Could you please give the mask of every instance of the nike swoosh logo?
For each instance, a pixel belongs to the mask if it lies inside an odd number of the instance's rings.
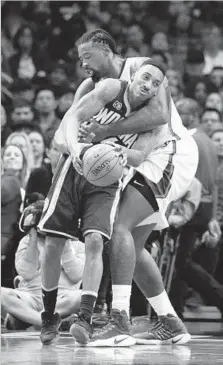
[[[172,342],[174,344],[178,343],[183,337],[184,335],[181,336],[181,337],[176,340],[173,339]]]
[[[144,185],[136,181],[133,182],[138,185],[143,187]]]
[[[117,339],[115,337],[114,342],[114,344],[117,344],[122,342],[126,340],[127,339],[128,339],[127,335],[125,338]]]

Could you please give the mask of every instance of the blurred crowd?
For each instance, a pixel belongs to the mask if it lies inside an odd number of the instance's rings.
[[[19,230],[19,219],[24,208],[37,200],[43,200],[49,189],[59,155],[54,145],[53,136],[63,116],[72,104],[75,92],[80,84],[87,76],[82,69],[78,57],[75,43],[84,32],[100,28],[107,30],[116,40],[119,51],[124,57],[145,56],[151,57],[164,65],[172,97],[182,118],[184,125],[191,131],[199,147],[200,160],[196,178],[185,196],[169,209],[169,225],[180,234],[180,241],[171,291],[172,299],[178,311],[182,315],[186,300],[190,299],[190,303],[199,299],[202,303],[214,305],[223,313],[223,244],[220,228],[223,232],[223,23],[223,3],[210,1],[164,1],[118,1],[55,1],[2,1],[1,68],[1,135],[2,157],[1,201],[2,279],[2,286],[12,288],[14,279],[18,273],[15,266],[15,254],[24,234]]]

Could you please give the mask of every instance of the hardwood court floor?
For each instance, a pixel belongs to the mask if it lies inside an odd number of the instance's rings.
[[[111,365],[115,364],[122,365],[147,365],[193,365],[218,365],[223,364],[223,328],[221,323],[196,323],[187,324],[191,334],[196,333],[188,345],[180,346],[174,346],[168,345],[164,346],[146,345],[136,345],[131,348],[80,348],[75,346],[73,340],[68,333],[62,333],[60,339],[55,345],[47,346],[42,346],[39,340],[39,332],[10,332],[3,334],[1,340],[2,344],[1,359],[1,364],[8,365],[45,365]]]

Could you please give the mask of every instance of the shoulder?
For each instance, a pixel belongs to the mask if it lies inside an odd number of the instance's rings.
[[[103,98],[101,99],[112,100],[117,95],[121,88],[121,81],[117,79],[108,78],[98,82],[95,88],[96,92]]]

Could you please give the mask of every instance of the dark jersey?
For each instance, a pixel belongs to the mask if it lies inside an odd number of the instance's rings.
[[[98,114],[94,116],[96,121],[101,124],[107,124],[120,122],[123,119],[130,115],[131,109],[128,101],[127,94],[128,82],[120,80],[121,86],[120,90],[116,97],[112,101],[108,103],[100,110]],[[128,148],[131,148],[137,139],[139,134],[127,134],[109,138],[109,140],[122,145]]]

